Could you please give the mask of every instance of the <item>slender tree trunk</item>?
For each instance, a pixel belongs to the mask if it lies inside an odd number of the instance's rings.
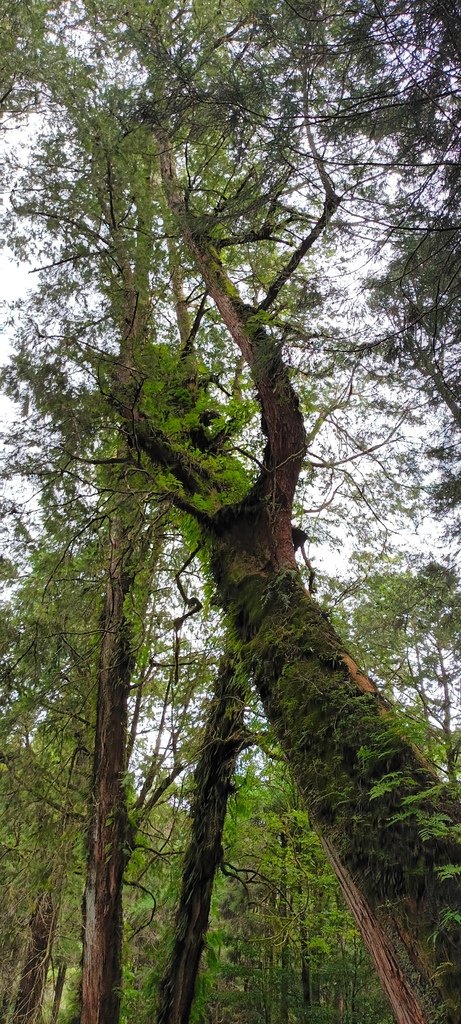
[[[14,1004],[14,998],[20,973],[19,969],[24,953],[24,944],[20,940],[21,936],[18,932],[13,938],[9,953],[8,960],[4,959],[2,964],[0,1006],[0,1024],[5,1024],[10,1018],[12,1007]]]
[[[197,975],[208,923],[213,884],[217,869],[222,859],[222,835],[228,799],[237,756],[243,745],[243,717],[245,692],[231,665],[227,664],[223,667],[221,677],[218,681],[204,738],[201,755],[195,773],[195,791],[191,814],[192,818],[191,836],[185,857],[181,891],[176,918],[173,949],[161,985],[157,1024],[188,1024],[193,999]]]
[[[307,929],[304,920],[301,919],[299,930],[300,945],[301,965],[301,987],[304,1013],[306,1017],[312,1005],[312,986],[309,941]]]
[[[103,618],[98,680],[98,692],[92,796],[93,806],[89,837],[87,870],[83,909],[83,951],[81,1024],[118,1024],[120,1010],[122,927],[122,890],[127,828],[127,814],[124,780],[126,767],[127,705],[132,667],[129,627],[124,614],[124,601],[132,582],[128,570],[130,543],[118,517],[113,519],[110,540],[111,546]]]
[[[54,989],[54,993],[52,1011],[50,1020],[50,1024],[56,1024],[61,1004],[65,981],[67,970],[67,964],[61,960],[58,965],[57,974]]]
[[[133,497],[130,501],[120,501],[110,523],[110,549],[98,671],[97,704],[92,793],[92,811],[89,830],[87,870],[83,906],[83,944],[80,1024],[118,1024],[120,1013],[120,999],[123,919],[122,914],[123,875],[129,856],[128,848],[133,838],[133,829],[128,829],[127,811],[124,781],[134,737],[128,742],[128,700],[134,660],[131,645],[131,630],[124,611],[124,602],[133,584],[134,571],[132,547],[140,541],[144,511],[133,510]],[[145,341],[150,314],[149,289],[149,260],[135,253],[133,266],[115,215],[111,185],[105,199],[106,207],[104,212],[119,266],[119,294],[113,301],[113,313],[120,330],[119,357],[113,371],[118,405],[131,408],[136,387],[135,359]],[[148,237],[151,226],[151,210],[138,217],[138,239]],[[124,442],[118,455],[130,462],[130,447]],[[143,554],[137,548],[138,566],[143,560]],[[127,489],[123,478],[122,492]]]
[[[56,921],[56,910],[50,893],[46,892],[40,896],[30,921],[30,939],[21,974],[12,1020],[12,1024],[33,1024],[38,1018],[41,1010]]]
[[[1,996],[0,1003],[0,1024],[5,1024],[7,1019],[8,1009],[10,1005],[10,999],[6,991],[4,991]]]
[[[280,1024],[288,1024],[289,1018],[289,969],[290,963],[289,948],[286,930],[287,906],[287,867],[286,863],[287,847],[288,843],[286,834],[282,832],[280,836],[281,858],[280,893],[279,908],[279,917],[283,928],[282,941],[280,956],[280,1009],[279,1014],[280,1020]]]
[[[273,998],[274,980],[274,943],[266,941],[263,946],[263,960],[262,983],[261,987],[265,1024],[272,1024],[273,1020],[274,996]]]

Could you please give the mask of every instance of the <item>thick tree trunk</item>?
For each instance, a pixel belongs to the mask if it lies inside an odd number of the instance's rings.
[[[40,896],[30,921],[30,940],[22,970],[11,1024],[33,1024],[38,1018],[41,1010],[56,921],[56,913],[53,901],[50,893],[46,892]]]
[[[259,553],[270,548],[269,540],[257,539],[264,522],[264,511],[251,509],[246,519],[236,518],[234,530],[227,529],[216,548],[214,571],[223,601],[231,609],[242,640],[242,658],[254,680],[270,720],[278,736],[368,948],[399,1024],[420,1024],[437,1019],[459,1024],[461,1009],[461,934],[443,918],[447,911],[461,914],[461,888],[458,876],[443,878],[460,859],[456,828],[461,821],[461,809],[417,751],[406,741],[398,722],[370,680],[360,672],[321,611],[304,590],[295,565],[276,571]],[[439,1003],[444,999],[445,1017]]]
[[[131,495],[113,514],[110,526],[110,548],[98,672],[97,706],[92,793],[92,812],[89,831],[87,871],[83,905],[83,944],[80,1024],[118,1024],[120,1014],[122,939],[122,899],[123,875],[129,856],[128,848],[133,838],[133,829],[128,829],[124,776],[127,769],[128,737],[128,699],[134,661],[131,646],[131,630],[124,611],[124,601],[133,584],[134,570],[132,562],[133,546],[140,543],[145,509],[138,510]],[[114,298],[112,311],[120,332],[119,358],[113,369],[117,404],[131,409],[136,388],[135,359],[145,341],[150,315],[149,284],[149,261],[140,256],[131,263],[123,233],[115,219],[112,192],[109,188],[106,213],[109,231],[118,262],[120,294]],[[145,208],[137,226],[148,236],[151,214]],[[123,442],[117,455],[129,466],[130,446]],[[131,493],[122,469],[121,494]],[[138,567],[147,553],[137,547]]]
[[[157,1024],[188,1024],[201,955],[208,925],[213,884],[217,869],[222,859],[222,835],[228,799],[237,756],[243,745],[243,716],[245,695],[241,683],[234,673],[232,666],[226,664],[218,681],[206,730],[201,754],[195,773],[195,791],[191,814],[192,818],[191,837],[185,857],[181,891],[176,918],[173,950],[161,986]]]
[[[124,601],[131,584],[128,568],[130,543],[117,518],[113,520],[111,528],[111,546],[108,577],[103,616],[99,669],[92,800],[93,808],[89,834],[87,870],[83,909],[83,952],[81,1024],[118,1024],[120,1009],[122,928],[122,891],[127,829],[127,814],[124,780],[126,765],[127,705],[132,666],[129,627],[124,614]]]
[[[406,979],[396,958],[392,944],[375,916],[339,860],[334,850],[325,840],[324,847],[338,877],[346,902],[358,925],[371,956],[385,992],[400,1024],[422,1024],[426,1019],[424,1012],[415,1003],[413,993],[409,991]],[[436,1003],[433,1010],[437,1013]],[[439,1019],[436,1015],[433,1019]]]

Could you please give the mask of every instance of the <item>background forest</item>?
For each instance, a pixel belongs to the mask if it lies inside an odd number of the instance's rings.
[[[0,885],[1,931],[0,1024],[295,1024],[459,1024],[461,1017],[460,756],[461,752],[460,405],[461,18],[454,0],[355,0],[264,0],[105,0],[12,0],[0,13],[0,94],[4,246],[27,280],[22,298],[6,307],[3,394],[9,403],[2,442],[0,680]]]

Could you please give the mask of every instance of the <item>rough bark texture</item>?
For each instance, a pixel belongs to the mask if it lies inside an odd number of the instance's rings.
[[[337,858],[336,853],[327,840],[324,840],[324,848],[335,871],[347,904],[355,919],[364,938],[391,1006],[400,1024],[425,1024],[426,1016],[410,988],[395,955],[392,945],[369,906],[363,898],[342,864]]]
[[[127,815],[124,781],[126,766],[127,704],[132,666],[129,630],[124,613],[124,600],[131,583],[127,567],[129,543],[118,521],[112,523],[109,569],[103,617],[98,683],[98,695],[92,800],[93,808],[89,837],[87,870],[83,910],[83,952],[81,1024],[117,1024],[120,1008],[122,917],[122,889],[127,828]]]
[[[181,892],[176,918],[173,950],[161,985],[158,1024],[188,1024],[208,922],[213,884],[217,869],[222,859],[222,835],[228,799],[237,756],[242,746],[243,732],[244,691],[231,666],[223,669],[218,683],[205,733],[202,750],[195,774],[195,793],[192,808],[191,838],[185,857]]]
[[[22,971],[11,1024],[34,1024],[40,1014],[54,934],[56,919],[55,907],[50,893],[46,892],[40,896],[30,921],[30,940]]]

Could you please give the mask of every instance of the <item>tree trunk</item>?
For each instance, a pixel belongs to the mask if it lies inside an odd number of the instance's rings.
[[[24,953],[24,947],[20,940],[20,933],[17,933],[12,939],[8,959],[4,958],[2,965],[0,1004],[0,1024],[5,1024],[11,1017],[12,1007],[14,1003],[14,994],[16,991],[17,983],[20,973],[18,969]]]
[[[214,569],[222,598],[231,609],[242,640],[242,658],[254,680],[271,723],[278,736],[356,920],[372,956],[398,1024],[419,1024],[441,1018],[440,999],[445,1000],[445,1020],[457,1024],[461,1005],[461,937],[458,930],[443,922],[446,910],[461,913],[461,887],[456,875],[442,880],[440,876],[459,861],[459,847],[452,826],[461,823],[461,810],[427,764],[401,734],[401,727],[371,681],[360,672],[325,617],[303,588],[295,565],[278,572],[259,556],[257,522],[264,522],[264,512],[252,509],[246,520],[236,518],[233,536],[229,528],[216,546]],[[447,822],[446,835],[440,822]]]
[[[132,666],[129,627],[124,614],[124,601],[132,582],[128,570],[130,542],[117,517],[111,525],[109,569],[103,616],[99,669],[92,798],[93,808],[89,836],[87,870],[83,909],[83,948],[81,1024],[118,1024],[120,1009],[122,927],[122,890],[127,829],[127,811],[124,787],[124,775],[126,768],[127,706]]]
[[[57,974],[55,983],[54,992],[52,1011],[50,1020],[50,1024],[56,1024],[57,1021],[61,1003],[67,969],[67,964],[61,961],[58,966]]]
[[[304,920],[300,919],[299,931],[301,963],[301,988],[302,996],[303,1014],[308,1020],[308,1014],[312,1004],[312,986],[309,941],[307,929]]]
[[[274,943],[266,940],[263,944],[262,978],[261,987],[264,1016],[264,1024],[273,1024],[273,1018],[274,1000],[273,996],[274,986]]]
[[[110,523],[110,548],[98,672],[97,712],[93,769],[92,810],[89,833],[87,871],[83,907],[83,944],[80,1024],[118,1024],[120,1013],[120,994],[123,920],[122,915],[123,874],[129,857],[128,847],[133,837],[133,829],[128,830],[124,777],[127,769],[128,733],[128,699],[134,661],[131,648],[131,630],[124,612],[124,601],[133,584],[134,572],[132,561],[134,544],[140,543],[137,553],[139,566],[144,558],[142,534],[144,508],[137,509],[122,469],[121,494],[131,494],[123,503],[121,499]],[[114,216],[112,191],[109,187],[104,213],[118,263],[118,288],[112,301],[112,311],[120,333],[119,357],[113,368],[114,388],[119,406],[131,408],[136,390],[135,359],[145,341],[150,316],[149,261],[137,254],[132,265],[122,231]],[[148,238],[152,213],[144,207],[137,226]],[[117,455],[129,465],[130,447],[124,441]]]
[[[286,860],[288,843],[286,834],[282,832],[280,835],[281,859],[279,914],[280,922],[283,930],[280,957],[280,1009],[279,1014],[280,1024],[288,1024],[289,1018],[289,978],[290,958],[287,932],[286,928],[287,910],[287,869]]]
[[[21,974],[12,1020],[12,1024],[34,1024],[40,1014],[44,992],[56,921],[56,912],[51,895],[47,892],[40,896],[30,921],[30,940]]]
[[[243,745],[243,718],[245,694],[240,679],[236,677],[233,667],[227,663],[222,670],[222,676],[218,681],[204,737],[201,755],[195,773],[195,790],[191,814],[192,820],[191,836],[185,857],[181,891],[176,918],[173,950],[161,984],[157,1024],[188,1024],[201,955],[208,925],[213,884],[217,869],[222,859],[222,836],[228,799],[237,756]]]

